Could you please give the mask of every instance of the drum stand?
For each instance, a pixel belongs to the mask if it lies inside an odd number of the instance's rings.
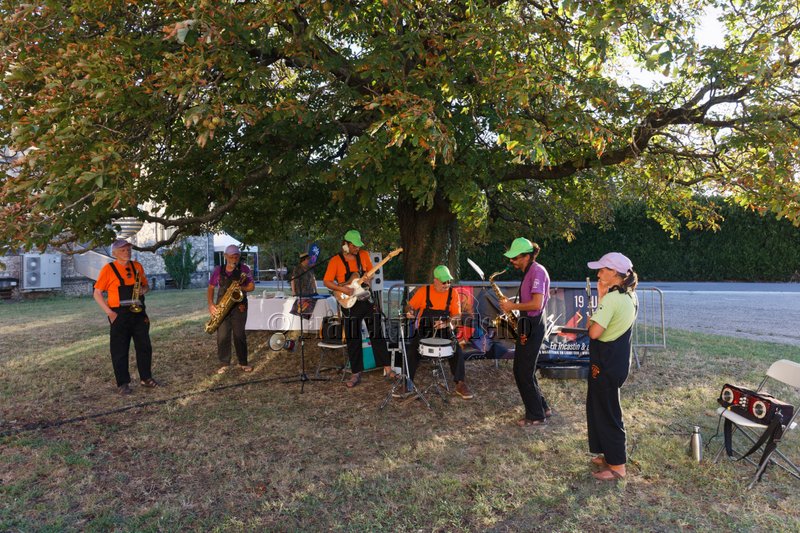
[[[454,354],[446,358],[440,357],[426,357],[421,355],[420,357],[430,360],[433,366],[432,373],[433,382],[427,386],[424,392],[428,393],[432,388],[446,404],[450,401],[448,398],[442,391],[441,383],[449,394],[450,390],[447,382],[447,378],[443,367],[442,360],[456,355]]]
[[[402,364],[401,373],[396,377],[390,390],[379,407],[380,411],[384,408],[392,398],[397,389],[407,383],[411,388],[409,397],[412,395],[418,397],[430,410],[434,410],[431,405],[420,390],[415,385],[412,380],[408,375],[408,361],[405,343],[404,332],[404,319],[401,319],[399,330],[399,345],[402,355]],[[403,401],[407,400],[409,398],[404,398]]]

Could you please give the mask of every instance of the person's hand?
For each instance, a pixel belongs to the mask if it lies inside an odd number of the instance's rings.
[[[600,281],[599,280],[597,285],[598,295],[598,302],[607,294],[609,289],[609,285]]]
[[[415,315],[413,311],[408,311],[405,316],[406,316],[406,318],[412,319],[416,316]]]
[[[118,316],[118,314],[112,310],[108,315],[107,314],[110,323],[113,324],[116,319]]]
[[[515,304],[508,299],[504,299],[499,302],[500,307],[504,312],[508,312],[513,310]]]
[[[436,320],[434,324],[434,329],[442,329],[448,326],[447,325],[443,320]]]
[[[216,305],[213,304],[213,303],[209,303],[211,304],[208,304],[208,308],[211,316],[212,316],[216,313],[217,309]]]

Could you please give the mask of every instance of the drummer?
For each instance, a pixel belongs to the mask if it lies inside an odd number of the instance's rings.
[[[416,290],[407,305],[408,307],[407,318],[417,318],[416,327],[408,352],[409,377],[413,380],[418,365],[419,355],[418,351],[421,340],[434,337],[455,340],[455,335],[450,323],[451,318],[459,317],[461,312],[459,298],[452,286],[453,277],[446,265],[438,265],[433,271],[433,284],[421,287]],[[474,396],[467,385],[465,378],[465,359],[463,351],[457,342],[452,342],[455,346],[455,355],[449,358],[450,367],[455,383],[455,393],[464,399],[472,399]]]

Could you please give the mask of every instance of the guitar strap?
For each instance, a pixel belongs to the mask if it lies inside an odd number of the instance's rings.
[[[345,270],[345,283],[350,277],[351,271],[349,265],[344,256],[344,252],[339,252],[338,254],[344,266]],[[359,277],[363,277],[364,273],[360,257],[360,251],[357,255],[355,253],[358,272]]]

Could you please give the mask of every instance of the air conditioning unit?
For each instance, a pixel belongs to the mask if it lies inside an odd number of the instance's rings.
[[[57,254],[23,254],[22,259],[22,290],[40,290],[57,289],[61,288],[61,255]]]

